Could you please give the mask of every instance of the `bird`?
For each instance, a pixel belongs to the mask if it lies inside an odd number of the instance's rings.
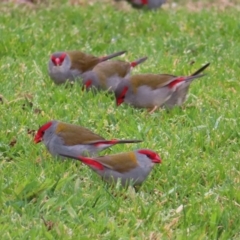
[[[180,106],[186,101],[187,95],[190,85],[192,81],[186,81],[185,83],[178,87],[174,93],[173,92],[172,96],[162,105],[167,108],[171,108],[175,106]],[[198,70],[192,74],[190,75],[193,76],[197,75],[206,69],[210,64],[211,63],[207,63]],[[177,77],[173,75],[171,75],[174,77]]]
[[[73,82],[78,78],[81,77],[81,74],[92,69],[99,63],[124,54],[127,51],[122,51],[118,52],[105,56],[101,57],[97,57],[80,51],[68,51],[64,52],[56,52],[51,55],[48,64],[48,72],[50,77],[54,82],[56,85],[62,84],[68,81]]]
[[[116,184],[120,180],[121,185],[124,187],[129,186],[127,185],[140,186],[144,182],[149,174],[153,168],[155,164],[161,163],[162,161],[159,155],[155,152],[151,150],[147,149],[140,149],[138,150],[110,155],[102,156],[93,158],[76,155],[72,153],[68,155],[64,154],[63,157],[72,158],[80,161],[85,164],[103,178],[103,180],[111,184]]]
[[[124,143],[138,143],[143,141],[141,140],[116,140],[118,139],[107,140],[101,136],[94,133],[90,130],[84,127],[76,125],[66,123],[55,120],[53,120],[46,123],[39,128],[34,138],[34,142],[37,143],[43,142],[47,148],[50,153],[54,156],[60,156],[60,154],[67,154],[72,153],[76,155],[92,156],[105,149],[114,145]]]
[[[168,74],[153,74],[142,74],[134,75],[128,78],[118,79],[112,79],[112,81],[120,81],[120,82],[115,90],[115,97],[117,106],[121,105],[124,102],[139,108],[149,108],[149,113],[153,113],[157,108],[162,106],[172,95],[176,90],[179,87],[186,82],[191,81],[196,78],[204,77],[204,74],[199,74],[192,76],[184,76],[176,77],[172,75]]]
[[[126,77],[130,76],[131,70],[138,65],[143,62],[147,60],[147,57],[144,57],[131,62],[128,62],[120,60],[113,60],[102,62],[96,65],[93,69],[82,74],[82,79],[83,83],[87,90],[94,88],[99,90],[103,90],[114,91],[117,86],[119,82],[115,81],[109,81],[113,75],[114,76],[118,76],[123,78]]]
[[[146,7],[151,10],[156,9],[160,7],[165,3],[166,3],[166,0],[126,0],[127,2],[131,4],[131,6],[135,8],[140,9],[144,7]],[[118,1],[120,0],[116,0],[114,1]]]

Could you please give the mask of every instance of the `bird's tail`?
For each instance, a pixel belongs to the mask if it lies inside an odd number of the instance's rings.
[[[183,77],[186,79],[182,80],[186,82],[191,81],[197,78],[200,78],[206,75],[207,74],[195,74],[197,75],[192,75],[187,77]]]
[[[132,140],[134,139],[126,140],[120,140],[115,139],[108,141],[111,142],[112,144],[116,144],[131,143],[138,143],[143,141],[141,140]]]
[[[148,59],[148,57],[145,57],[138,59],[130,63],[131,67],[132,68],[133,68],[140,64],[144,62]]]
[[[111,140],[101,140],[89,142],[86,144],[91,144],[98,147],[102,147],[104,148],[112,146],[116,144],[131,143],[138,143],[143,141],[141,140],[121,140],[113,139]]]
[[[203,66],[198,70],[194,72],[191,76],[193,76],[197,75],[206,69],[210,64],[211,63],[208,63]]]
[[[121,51],[105,56],[99,58],[101,62],[108,60],[121,55],[126,53],[126,51]]]

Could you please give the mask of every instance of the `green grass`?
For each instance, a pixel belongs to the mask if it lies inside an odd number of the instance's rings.
[[[240,162],[239,139],[240,85],[239,81],[240,67],[240,32],[239,11],[232,9],[221,11],[206,9],[199,12],[192,12],[184,8],[159,10],[155,12],[117,9],[110,5],[98,3],[91,6],[71,6],[63,1],[59,4],[41,5],[31,8],[0,3],[0,92],[3,96],[3,104],[0,104],[0,204],[1,208],[0,221],[1,239],[173,239],[240,239]],[[205,77],[197,80],[192,84],[188,99],[183,108],[176,108],[169,112],[160,110],[151,115],[146,114],[146,110],[138,110],[126,105],[116,107],[112,97],[102,94],[95,95],[81,91],[81,86],[75,84],[71,89],[64,86],[55,86],[46,73],[49,54],[57,50],[70,50],[77,49],[99,56],[121,50],[128,50],[127,54],[120,59],[132,60],[144,56],[150,57],[143,65],[135,69],[135,73],[152,72],[165,72],[179,75],[192,73],[206,62],[212,62]],[[129,190],[117,189],[110,189],[93,173],[85,166],[73,161],[60,161],[49,154],[43,144],[34,145],[31,130],[37,130],[39,126],[51,119],[55,119],[85,126],[107,138],[130,138],[143,139],[145,142],[135,145],[131,144],[113,147],[101,154],[108,154],[140,148],[149,148],[158,152],[164,162],[155,168],[138,193]],[[55,225],[49,229],[45,226],[41,217]]]

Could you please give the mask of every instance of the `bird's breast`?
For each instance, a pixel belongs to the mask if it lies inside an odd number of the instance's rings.
[[[49,72],[50,77],[58,83],[63,83],[67,80],[68,80],[72,81],[76,79],[76,78],[81,76],[81,72],[79,70],[73,69],[74,70],[68,69],[63,68],[65,67],[59,66],[54,66]]]

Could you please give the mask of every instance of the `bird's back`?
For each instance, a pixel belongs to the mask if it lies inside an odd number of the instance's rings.
[[[100,162],[102,164],[107,168],[111,169],[120,173],[123,173],[129,171],[139,165],[136,158],[134,152],[128,152],[126,153],[116,154],[107,156],[99,157],[95,159]]]
[[[87,144],[96,141],[101,140],[105,140],[104,138],[94,133],[88,129],[80,126],[69,124],[63,124],[59,123],[56,129],[56,134],[64,140],[64,144],[68,146],[74,145]]]
[[[133,92],[135,92],[136,93],[138,88],[142,86],[147,86],[154,90],[158,88],[164,87],[166,85],[173,79],[176,77],[176,76],[168,74],[137,74],[139,75],[134,75],[130,77],[130,79],[132,87]]]
[[[84,53],[80,51],[70,51],[66,52],[69,56],[71,60],[72,64],[71,69],[78,69],[82,71],[80,72],[85,72],[94,68],[99,62],[99,58],[89,54]]]
[[[116,75],[123,78],[124,77],[130,72],[131,67],[129,63],[124,61],[116,60],[110,60],[112,61],[107,61],[99,63],[99,64],[94,67],[94,71],[95,71],[98,73],[104,74],[105,77],[108,78],[113,76]]]
[[[136,157],[136,153],[134,152],[126,152],[128,153],[124,153],[107,156],[101,157],[96,158],[99,162],[105,166],[105,167],[104,171],[97,171],[106,181],[115,183],[120,179],[122,185],[125,186],[131,183],[134,185],[141,185],[141,184],[146,178],[150,172],[153,166],[153,164],[149,163],[150,162],[143,158],[137,159]]]

